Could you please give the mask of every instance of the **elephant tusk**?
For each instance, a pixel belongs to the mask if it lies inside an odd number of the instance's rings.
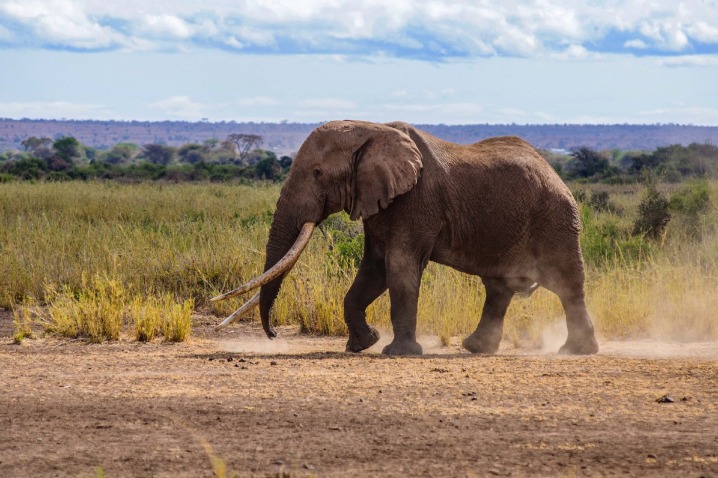
[[[304,224],[295,242],[286,254],[272,267],[261,275],[253,279],[236,289],[232,291],[222,294],[210,299],[211,302],[223,300],[243,294],[262,286],[270,282],[291,268],[296,262],[311,238],[315,223],[308,222]]]
[[[259,302],[259,298],[260,294],[257,293],[248,301],[244,304],[237,310],[229,316],[222,322],[215,327],[215,331],[221,330],[245,315],[250,312],[253,308],[257,306]]]

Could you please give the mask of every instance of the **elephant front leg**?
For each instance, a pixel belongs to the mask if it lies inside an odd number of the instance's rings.
[[[387,289],[387,282],[384,261],[383,257],[379,258],[371,250],[366,250],[358,271],[357,275],[344,300],[344,318],[349,331],[349,337],[345,351],[358,353],[374,345],[380,338],[380,333],[366,322],[366,308]],[[367,238],[365,244],[370,243]]]
[[[394,254],[387,257],[387,275],[391,306],[391,318],[394,335],[393,341],[383,349],[383,353],[389,355],[421,355],[423,351],[421,345],[416,341],[417,308],[420,282],[422,273],[426,263],[422,263],[412,257]]]
[[[492,354],[498,350],[502,338],[504,318],[511,300],[514,294],[513,290],[509,288],[503,279],[486,278],[482,278],[486,291],[486,298],[481,318],[476,330],[464,340],[462,344],[464,348],[473,353],[481,353]]]

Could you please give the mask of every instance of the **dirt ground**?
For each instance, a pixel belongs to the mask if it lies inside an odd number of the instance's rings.
[[[359,355],[343,354],[344,340],[301,336],[291,329],[281,329],[282,338],[269,342],[255,325],[240,325],[219,333],[212,330],[215,319],[202,321],[194,328],[191,342],[179,344],[122,342],[94,345],[72,340],[34,339],[12,345],[12,317],[0,311],[0,477],[53,476],[72,477],[185,476],[215,476],[211,460],[242,476],[718,476],[718,343],[668,344],[649,342],[603,343],[599,356],[565,357],[538,351],[503,349],[496,356],[472,356],[456,347],[438,348],[432,339],[423,340],[426,355],[412,358],[389,358],[379,355],[379,347]],[[674,403],[655,401],[668,394]]]

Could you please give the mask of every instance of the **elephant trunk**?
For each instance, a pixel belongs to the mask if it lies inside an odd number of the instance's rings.
[[[269,338],[277,337],[269,322],[269,314],[275,300],[284,277],[294,265],[309,241],[316,223],[306,222],[298,232],[287,234],[275,219],[268,242],[264,273],[232,291],[220,295],[211,299],[211,301],[222,300],[237,296],[261,287],[261,291],[216,327],[216,331],[225,327],[250,311],[259,303],[263,328]]]
[[[275,215],[266,248],[265,273],[285,261],[289,262],[287,267],[282,267],[282,272],[261,287],[259,301],[261,323],[266,334],[270,339],[277,336],[270,322],[270,313],[284,279],[298,259],[302,251],[310,239],[315,223],[311,222],[305,223],[300,230],[294,227],[281,217]]]

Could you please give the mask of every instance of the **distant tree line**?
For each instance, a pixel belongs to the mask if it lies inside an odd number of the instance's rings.
[[[619,150],[599,151],[586,147],[575,148],[568,154],[558,154],[548,151],[541,151],[544,156],[564,179],[575,180],[582,182],[596,182],[613,183],[636,182],[648,174],[652,175],[662,181],[675,182],[691,178],[718,178],[718,147],[708,143],[693,143],[687,146],[677,145],[659,147],[652,152],[632,151],[627,152]]]
[[[133,143],[121,142],[106,150],[99,150],[82,144],[73,136],[62,136],[55,139],[30,136],[21,142],[22,151],[7,151],[0,154],[0,182],[16,179],[29,180],[118,179],[145,180],[198,181],[258,180],[281,181],[287,174],[293,159],[289,156],[278,157],[274,152],[258,148],[263,142],[262,136],[251,134],[232,134],[224,141],[210,139],[200,143],[190,143],[177,147],[155,143],[140,146]]]
[[[199,143],[188,143],[178,147],[157,143],[139,145],[123,141],[105,150],[96,149],[82,144],[73,136],[62,136],[55,138],[29,136],[21,142],[22,151],[7,151],[0,154],[0,182],[16,179],[29,180],[116,179],[139,180],[201,181],[256,180],[280,181],[285,178],[292,163],[291,156],[278,157],[274,152],[260,148],[263,142],[262,136],[254,134],[232,133],[224,141],[209,139]],[[577,148],[566,154],[542,150],[543,155],[564,179],[585,182],[621,183],[638,181],[647,174],[652,174],[661,181],[676,182],[686,178],[718,177],[718,147],[708,143],[693,143],[687,146],[675,145],[660,147],[652,152],[611,150],[599,151],[586,147]]]

